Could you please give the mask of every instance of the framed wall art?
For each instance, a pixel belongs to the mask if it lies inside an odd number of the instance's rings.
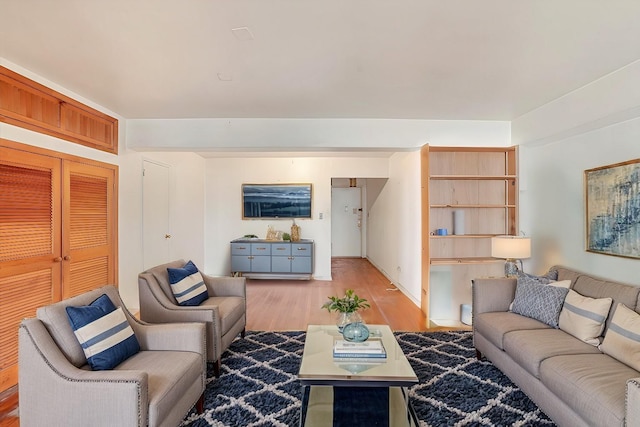
[[[631,161],[585,170],[586,214],[586,251],[630,258],[640,258],[640,158]]]
[[[280,219],[303,218],[310,219],[312,214],[312,184],[242,184],[242,209],[243,219]]]

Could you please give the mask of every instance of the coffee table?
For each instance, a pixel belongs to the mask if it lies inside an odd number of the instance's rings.
[[[333,359],[333,344],[336,339],[343,339],[336,325],[308,325],[305,343],[298,378],[303,388],[300,418],[300,426],[339,426],[370,425],[391,426],[418,426],[418,420],[405,388],[419,382],[417,377],[389,327],[385,325],[367,325],[371,333],[370,339],[381,339],[386,350],[387,358],[378,360],[366,359]],[[373,424],[371,418],[376,420]]]

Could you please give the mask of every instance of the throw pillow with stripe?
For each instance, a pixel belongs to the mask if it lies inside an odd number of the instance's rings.
[[[640,370],[640,314],[639,314],[620,303],[617,306],[610,324],[608,328],[603,342],[598,348],[603,352],[636,370]]]
[[[559,325],[560,329],[589,344],[597,347],[600,343],[600,337],[604,329],[606,320],[612,303],[612,298],[603,298],[597,299],[584,296],[570,289],[564,301],[563,307],[559,319]]]
[[[208,292],[202,276],[193,262],[189,261],[181,268],[167,268],[171,289],[175,298],[179,305],[184,306],[197,306],[209,298]]]
[[[108,370],[112,369],[133,355],[140,351],[139,343],[121,307],[116,308],[107,295],[103,294],[88,306],[74,307],[66,307],[67,315],[75,335],[84,351],[88,363],[92,370]]]

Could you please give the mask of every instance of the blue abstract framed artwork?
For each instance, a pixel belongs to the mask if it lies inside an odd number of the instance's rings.
[[[617,256],[633,258],[640,258],[640,158],[631,161],[585,170],[587,243],[587,251]]]
[[[298,218],[310,219],[312,214],[312,184],[242,184],[242,207],[243,219],[300,219]]]

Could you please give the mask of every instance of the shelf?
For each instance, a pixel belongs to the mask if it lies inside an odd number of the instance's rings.
[[[508,208],[515,208],[515,205],[511,204],[435,204],[430,206],[430,208],[452,208],[456,209],[469,208],[497,208],[501,209]]]
[[[515,180],[517,176],[513,175],[431,175],[429,178],[432,180]]]
[[[432,266],[433,265],[452,265],[475,264],[500,263],[504,263],[504,259],[498,259],[490,257],[461,257],[459,258],[431,258],[430,262]]]

